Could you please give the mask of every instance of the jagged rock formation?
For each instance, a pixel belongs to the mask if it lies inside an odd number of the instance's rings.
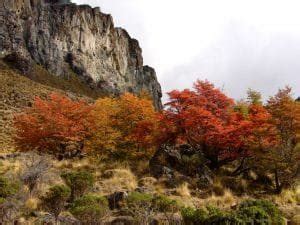
[[[137,40],[131,38],[127,32],[123,29],[114,27],[112,16],[101,13],[99,8],[92,8],[86,5],[82,5],[68,4],[69,1],[53,0],[1,0],[0,5],[0,58],[4,58],[11,54],[15,54],[43,66],[50,72],[58,76],[67,76],[70,72],[75,73],[81,78],[93,89],[102,93],[115,95],[127,91],[135,93],[145,90],[149,92],[153,98],[154,102],[156,108],[161,108],[161,89],[156,77],[155,71],[150,67],[143,65],[142,51]]]

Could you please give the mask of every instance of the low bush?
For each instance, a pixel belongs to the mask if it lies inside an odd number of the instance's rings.
[[[78,220],[82,221],[83,224],[98,224],[100,223],[102,218],[107,214],[109,210],[108,203],[107,199],[101,196],[91,195],[85,195],[74,201],[74,202],[71,206],[70,211]]]
[[[242,208],[239,210],[238,215],[240,219],[248,223],[255,224],[268,224],[269,219],[270,219],[268,214],[261,208],[257,206],[249,206],[251,207]]]
[[[223,211],[216,207],[208,206],[203,209],[197,209],[188,207],[181,209],[181,214],[186,225],[220,225],[227,224],[234,225],[247,224],[262,225],[260,224],[268,225],[266,224],[283,225],[283,218],[280,212],[275,205],[270,202],[263,200],[248,200],[241,203],[237,211]]]
[[[87,171],[81,171],[77,172],[72,172],[64,173],[61,175],[64,180],[65,180],[66,184],[70,187],[71,191],[71,201],[73,201],[82,196],[88,189],[92,187],[95,181],[94,177],[92,173]]]
[[[7,199],[0,197],[0,205],[6,202],[6,200]]]
[[[127,206],[130,207],[141,206],[148,205],[150,206],[153,200],[153,196],[151,194],[136,192],[132,192],[128,195],[127,202]]]
[[[197,224],[201,225],[204,224],[204,223],[208,217],[208,213],[207,210],[201,208],[197,209],[189,207],[187,207],[181,209],[181,214],[183,218],[185,224],[188,225],[192,225]]]
[[[175,212],[179,211],[180,207],[177,201],[169,198],[167,196],[163,195],[159,195],[154,197],[152,202],[155,209],[160,212]]]
[[[278,208],[271,202],[266,200],[246,200],[240,204],[238,211],[238,215],[242,220],[246,221],[250,220],[258,221],[257,224],[260,221],[266,221],[266,224],[269,223],[277,225],[282,224],[283,224],[283,218],[282,214]]]
[[[49,212],[53,214],[57,221],[57,219],[60,213],[64,210],[66,203],[70,196],[71,192],[70,188],[66,186],[62,185],[57,185],[50,188],[46,195],[41,198],[42,202],[42,206]]]
[[[15,182],[12,182],[8,179],[4,177],[0,177],[0,198],[6,198],[11,196],[17,193],[20,187],[19,183]]]
[[[127,205],[129,208],[140,207],[145,207],[150,208],[154,211],[161,212],[174,212],[179,211],[180,207],[177,201],[171,199],[164,195],[155,195],[155,196],[150,194],[137,192],[134,192],[130,193],[127,199]]]

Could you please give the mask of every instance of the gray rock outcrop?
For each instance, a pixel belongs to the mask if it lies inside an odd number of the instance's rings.
[[[111,16],[101,12],[99,8],[93,8],[87,5],[80,5],[70,4],[69,1],[39,0],[0,0],[0,57],[6,57],[11,54],[17,54],[42,66],[52,73],[58,76],[66,76],[70,71],[80,77],[92,88],[104,94],[115,95],[125,92],[138,93],[143,90],[148,91],[154,100],[154,104],[157,109],[161,108],[161,87],[157,80],[155,70],[148,66],[144,66],[143,62],[142,51],[137,40],[131,38],[127,32],[123,29],[114,27],[113,20]]]
[[[213,176],[212,171],[208,168],[206,160],[201,152],[194,149],[188,145],[184,145],[174,146],[165,144],[159,148],[151,159],[149,163],[150,170],[152,175],[156,178],[166,178],[169,186],[177,186],[183,182],[188,182],[192,180],[197,180],[197,186],[200,188],[206,187],[212,184],[213,180]]]

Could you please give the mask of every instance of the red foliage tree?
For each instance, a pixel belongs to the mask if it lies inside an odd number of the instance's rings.
[[[252,152],[255,151],[269,151],[270,148],[274,148],[278,143],[278,133],[275,126],[272,122],[272,116],[265,107],[262,102],[260,93],[252,90],[248,90],[248,104],[247,108],[248,112],[248,118],[251,123],[251,132],[247,139],[248,143],[248,147]]]
[[[245,119],[242,113],[234,111],[234,101],[223,93],[212,84],[207,81],[197,81],[194,85],[194,90],[186,89],[182,91],[173,91],[169,93],[170,101],[166,104],[167,108],[164,114],[163,124],[167,125],[164,129],[164,141],[175,143],[187,143],[203,152],[206,158],[209,159],[211,168],[218,168],[244,154],[247,154],[245,147],[246,145],[245,138],[251,131],[251,122]]]
[[[62,147],[70,143],[82,143],[85,138],[89,135],[91,124],[90,116],[91,107],[84,101],[74,101],[67,97],[56,93],[51,93],[48,100],[44,100],[39,97],[36,97],[32,107],[25,109],[22,113],[15,115],[14,121],[14,125],[16,133],[15,138],[15,142],[18,148],[23,151],[33,150],[55,152],[62,151]]]

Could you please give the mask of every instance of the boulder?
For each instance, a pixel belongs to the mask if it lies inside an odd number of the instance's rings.
[[[127,192],[116,192],[108,196],[107,197],[109,204],[109,208],[112,210],[116,209],[120,209],[122,206],[124,202],[128,195]]]
[[[204,157],[200,150],[194,150],[191,146],[187,145],[174,146],[166,145],[162,145],[156,152],[150,161],[149,165],[151,174],[156,178],[162,178],[172,181],[176,186],[176,176],[178,179],[177,180],[183,182],[187,182],[191,179],[196,179],[199,186],[201,187],[205,187],[212,184],[212,174],[211,170],[207,166],[208,161]]]
[[[117,216],[119,217],[115,217],[107,218],[109,219],[102,224],[109,225],[137,225],[137,224],[134,219],[133,217],[129,216]]]

